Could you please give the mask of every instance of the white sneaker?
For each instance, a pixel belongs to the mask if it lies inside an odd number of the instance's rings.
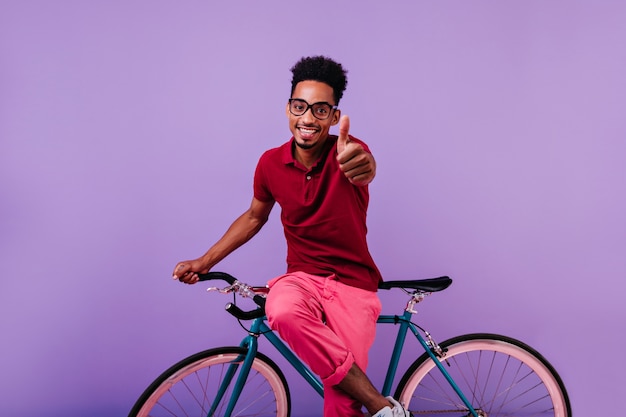
[[[392,410],[390,406],[387,406],[375,413],[372,417],[393,417],[393,415]]]
[[[375,413],[372,417],[411,417],[411,415],[401,404],[391,397],[386,397],[389,402],[393,404],[393,408],[387,406]]]
[[[385,397],[394,405],[393,409],[391,409],[393,417],[411,417],[411,415],[408,410],[407,410],[397,401],[391,397]]]

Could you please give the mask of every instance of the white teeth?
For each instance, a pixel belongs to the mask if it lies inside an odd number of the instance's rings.
[[[310,129],[300,128],[300,131],[304,133],[311,134],[316,132],[316,130],[314,129]]]

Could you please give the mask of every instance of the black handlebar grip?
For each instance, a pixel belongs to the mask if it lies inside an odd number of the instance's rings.
[[[227,303],[225,307],[226,311],[227,311],[234,316],[239,319],[244,320],[252,320],[263,316],[265,313],[263,308],[259,308],[254,310],[248,311],[244,311],[232,303]]]
[[[260,295],[256,295],[253,297],[253,301],[260,307],[264,310],[265,306],[266,298]]]
[[[228,284],[232,285],[236,280],[236,278],[231,275],[227,273],[221,272],[210,272],[206,274],[198,274],[199,280],[200,281],[214,280],[217,279],[226,281]]]

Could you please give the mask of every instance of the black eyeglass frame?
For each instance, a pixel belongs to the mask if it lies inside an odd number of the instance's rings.
[[[318,102],[310,104],[306,101],[301,99],[295,98],[291,98],[288,100],[289,106],[289,110],[292,115],[297,116],[303,116],[310,108],[312,114],[316,119],[321,120],[326,120],[331,116],[332,112],[338,109],[338,106],[329,104],[328,102]],[[323,105],[329,107],[331,111],[329,111],[327,117],[323,118],[318,117],[315,112],[314,106],[318,106]],[[306,108],[301,113],[297,114],[292,111],[292,103],[294,101],[302,103],[306,105]]]

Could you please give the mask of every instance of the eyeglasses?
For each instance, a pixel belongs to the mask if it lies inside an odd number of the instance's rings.
[[[289,99],[289,112],[295,116],[301,116],[305,114],[307,110],[311,109],[313,116],[319,120],[323,120],[327,119],[330,115],[332,111],[336,110],[338,107],[330,104],[326,102],[319,102],[311,104],[307,103],[305,100],[297,99]]]

